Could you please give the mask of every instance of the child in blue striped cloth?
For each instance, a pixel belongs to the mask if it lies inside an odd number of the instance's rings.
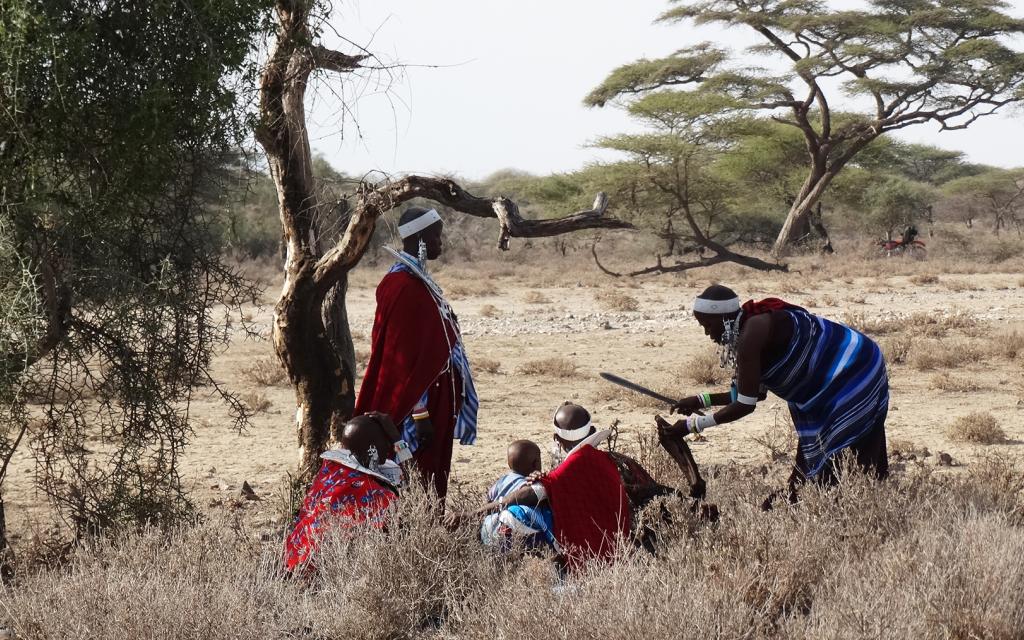
[[[485,517],[480,530],[481,539],[484,544],[507,550],[515,539],[521,539],[524,548],[533,549],[547,545],[556,548],[550,507],[545,505],[535,507],[513,505]],[[510,471],[499,478],[486,493],[488,502],[498,501],[530,482],[530,475],[541,471],[541,450],[537,444],[529,440],[516,440],[510,444],[507,450],[507,459]]]

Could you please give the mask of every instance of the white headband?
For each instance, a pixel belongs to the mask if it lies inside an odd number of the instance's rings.
[[[564,429],[559,426],[556,419],[553,417],[554,430],[556,435],[565,440],[572,442],[580,440],[588,436],[593,425],[588,413],[588,420],[586,424],[576,429]]]
[[[697,297],[693,303],[693,312],[720,315],[736,312],[740,310],[740,303],[738,297],[725,300],[713,300]]]
[[[441,221],[441,217],[435,209],[430,209],[422,214],[418,217],[398,227],[399,235],[403,240],[427,228],[436,222]]]

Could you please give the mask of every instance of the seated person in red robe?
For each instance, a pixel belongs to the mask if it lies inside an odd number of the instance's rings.
[[[546,503],[551,507],[555,540],[560,551],[559,563],[573,568],[592,558],[609,559],[614,554],[616,539],[629,536],[632,515],[629,497],[616,463],[610,453],[596,448],[610,435],[610,430],[599,431],[592,425],[589,412],[577,405],[567,404],[559,408],[554,417],[555,441],[559,455],[564,457],[555,469],[538,477],[536,481],[490,503],[471,513],[452,516],[448,520],[451,525],[465,519],[476,519],[512,505],[535,506]]]
[[[554,549],[560,553],[559,563],[573,567],[590,558],[608,558],[613,554],[615,538],[622,537],[653,552],[656,539],[655,531],[646,526],[633,527],[637,513],[656,497],[673,495],[686,499],[677,489],[658,483],[639,462],[624,454],[596,449],[610,434],[610,430],[599,430],[592,424],[589,412],[578,404],[566,403],[554,415],[554,453],[559,462],[552,472],[529,476],[534,482],[493,500],[474,512],[454,515],[448,519],[449,524],[497,512],[507,521],[517,516],[515,509],[520,506],[550,505],[553,517]],[[687,445],[680,436],[665,433],[659,428],[659,441],[679,466],[690,484],[691,509],[705,520],[717,520],[717,507],[703,503],[704,484]],[[539,530],[535,521],[520,524]],[[667,511],[661,515],[668,522]]]
[[[398,498],[398,487],[401,481],[401,468],[390,458],[399,438],[397,429],[386,415],[372,414],[353,418],[344,426],[340,442],[341,448],[327,451],[320,455],[324,462],[307,493],[292,530],[285,540],[285,566],[290,571],[306,566],[327,531],[338,528],[351,529],[361,526],[384,528],[389,510]]]

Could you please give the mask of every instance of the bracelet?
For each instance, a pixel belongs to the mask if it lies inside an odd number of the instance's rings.
[[[701,404],[702,408],[707,408],[712,406],[712,400],[710,392],[704,392],[700,394],[699,393],[698,398]]]
[[[394,446],[396,462],[400,464],[406,462],[413,457],[411,450],[408,444],[405,440],[399,440]]]
[[[422,411],[424,412],[415,413],[411,414],[414,421],[420,421],[428,419],[430,417],[428,411]]]
[[[758,396],[748,396],[741,394],[737,394],[736,399],[737,402],[750,406],[755,406],[758,401]]]
[[[718,425],[713,415],[698,416],[697,414],[692,414],[686,418],[686,426],[688,431],[693,434],[698,434],[709,427]]]

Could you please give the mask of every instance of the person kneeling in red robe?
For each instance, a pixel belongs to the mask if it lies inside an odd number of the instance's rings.
[[[370,414],[353,418],[344,426],[340,442],[341,448],[324,452],[321,456],[324,462],[307,493],[292,530],[285,540],[285,565],[288,571],[309,565],[312,556],[327,532],[332,529],[353,529],[359,526],[385,527],[389,511],[398,499],[398,487],[401,481],[401,468],[388,458],[395,449],[395,443],[398,438],[397,430],[387,416]]]
[[[464,519],[476,519],[510,505],[536,506],[546,502],[552,508],[554,533],[560,553],[559,564],[575,569],[591,559],[610,559],[614,555],[617,539],[629,539],[632,517],[630,499],[618,466],[611,453],[596,448],[611,434],[610,430],[598,430],[592,425],[589,412],[580,405],[566,404],[559,408],[554,417],[555,437],[559,454],[565,457],[554,470],[537,477],[537,481],[475,511],[450,517],[447,522],[452,526]]]

